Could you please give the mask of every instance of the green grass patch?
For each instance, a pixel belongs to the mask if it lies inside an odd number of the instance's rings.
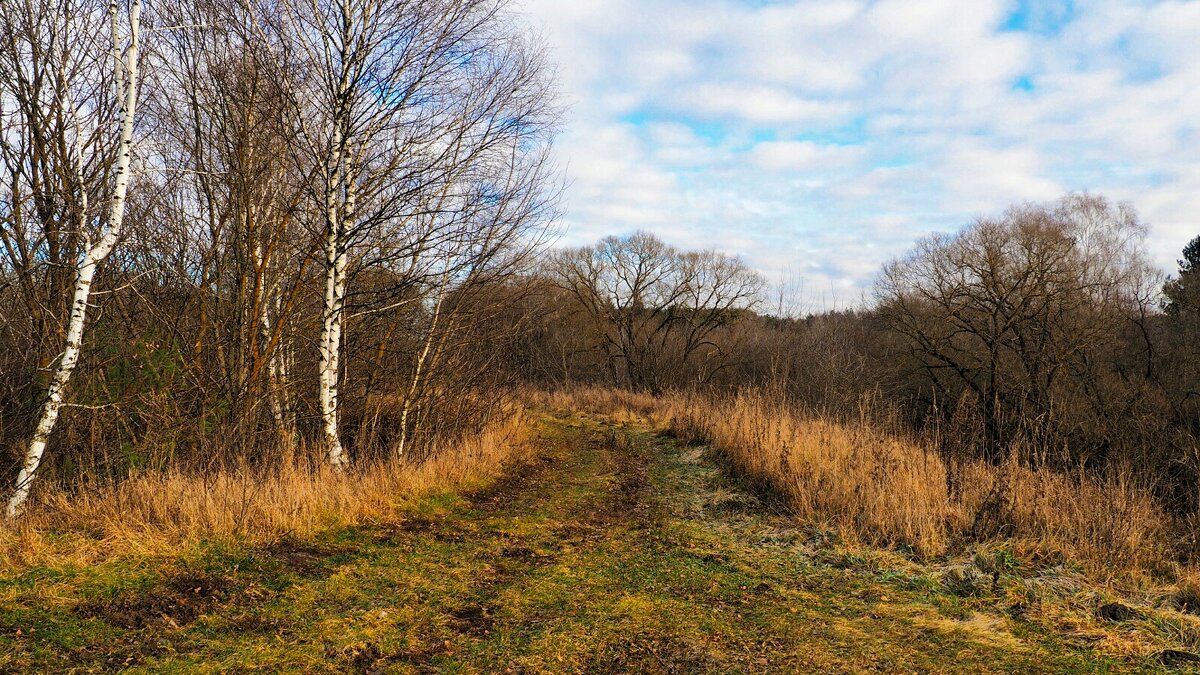
[[[1024,588],[1026,571],[1004,548],[982,553],[962,568],[925,569],[899,552],[860,550],[842,545],[834,533],[792,522],[743,493],[696,449],[636,427],[576,416],[546,417],[538,433],[542,455],[493,484],[431,496],[408,505],[396,522],[330,530],[307,542],[284,538],[270,547],[249,548],[234,542],[212,542],[169,559],[127,558],[84,569],[32,568],[0,576],[0,672],[125,669],[135,672],[224,672],[258,668],[292,672],[608,672],[1160,672],[1162,649],[1185,649],[1188,626],[1174,619],[1105,627],[1085,617],[1072,624],[1068,606]],[[1101,628],[1111,631],[1112,645],[1094,637]]]

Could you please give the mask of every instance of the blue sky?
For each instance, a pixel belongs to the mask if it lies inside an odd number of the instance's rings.
[[[556,153],[568,176],[562,244],[586,243],[608,234],[646,229],[681,247],[715,248],[740,255],[774,282],[788,280],[810,310],[857,305],[867,296],[879,266],[931,231],[950,231],[1023,200],[1048,201],[1070,190],[1085,190],[1132,202],[1152,228],[1146,247],[1165,271],[1171,269],[1183,245],[1200,231],[1200,0],[1152,2],[1116,0],[819,0],[519,0],[519,6],[548,41],[569,111]]]

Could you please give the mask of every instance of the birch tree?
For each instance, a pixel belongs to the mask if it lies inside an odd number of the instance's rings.
[[[18,514],[28,497],[65,400],[67,388],[80,357],[93,282],[98,270],[120,240],[130,178],[138,97],[141,0],[109,1],[106,8],[95,2],[60,0],[52,3],[30,0],[4,4],[4,52],[0,57],[0,100],[4,106],[3,156],[5,163],[4,241],[11,255],[17,252],[30,265],[40,247],[72,242],[64,258],[75,272],[63,343],[6,510],[10,518]],[[101,37],[102,17],[107,15],[108,43]]]
[[[458,181],[464,189],[452,210],[442,205],[434,212],[448,214],[453,223],[442,223],[439,229],[448,234],[431,253],[427,288],[423,332],[412,359],[411,376],[404,383],[396,455],[406,455],[412,432],[421,426],[410,421],[424,419],[413,412],[429,406],[428,383],[436,382],[440,394],[464,396],[463,387],[493,366],[478,343],[481,327],[497,321],[513,299],[504,287],[520,274],[530,270],[545,239],[546,228],[556,215],[557,193],[548,177],[552,170],[544,153],[531,153],[523,158],[515,149],[520,143],[541,137],[540,125],[531,124],[521,132],[507,138],[507,143],[497,143],[489,161],[469,163],[475,170],[469,179]]]
[[[291,347],[287,319],[294,313],[311,260],[311,239],[297,223],[296,212],[302,197],[303,178],[296,169],[292,113],[279,85],[277,44],[266,41],[255,27],[256,15],[271,6],[194,0],[165,7],[161,14],[167,23],[190,28],[165,33],[156,50],[171,67],[157,69],[157,96],[147,104],[161,135],[162,162],[169,172],[168,187],[172,234],[183,258],[173,266],[178,277],[194,285],[197,320],[191,342],[190,376],[214,398],[231,402],[229,414],[238,430],[236,438],[253,447],[263,440],[255,433],[264,408],[268,409],[278,439],[291,439],[295,423],[288,376]]]
[[[469,223],[470,201],[502,198],[486,190],[490,182],[475,180],[504,151],[520,156],[529,152],[529,129],[539,127],[547,93],[541,64],[510,31],[499,0],[291,0],[285,4],[282,26],[302,65],[289,82],[304,145],[313,164],[312,194],[324,243],[324,289],[318,350],[318,389],[323,441],[330,465],[342,469],[349,461],[340,437],[341,363],[347,315],[396,310],[421,298],[408,291],[440,273],[429,261]],[[350,283],[357,270],[385,270],[396,283],[374,289],[353,308]]]

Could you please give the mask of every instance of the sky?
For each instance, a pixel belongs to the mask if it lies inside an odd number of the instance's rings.
[[[1088,191],[1132,203],[1151,227],[1146,249],[1165,271],[1172,271],[1184,245],[1200,232],[1200,0],[1158,2],[1123,0],[518,0],[517,6],[546,41],[567,111],[554,154],[567,175],[559,245],[583,245],[607,235],[646,230],[681,248],[712,248],[740,256],[774,283],[786,282],[809,311],[853,307],[868,300],[879,267],[931,232],[951,232],[1021,201],[1050,201],[1070,191]]]

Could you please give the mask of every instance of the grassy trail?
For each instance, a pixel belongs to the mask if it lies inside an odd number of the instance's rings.
[[[122,560],[87,569],[35,569],[0,577],[0,673],[68,670],[368,672],[1159,672],[1153,661],[1110,660],[1018,617],[981,609],[927,576],[840,549],[819,532],[799,530],[732,486],[701,452],[644,429],[566,414],[540,422],[538,458],[478,493],[425,499],[398,524],[333,531],[315,541],[285,541],[263,550],[211,547],[175,562]]]

